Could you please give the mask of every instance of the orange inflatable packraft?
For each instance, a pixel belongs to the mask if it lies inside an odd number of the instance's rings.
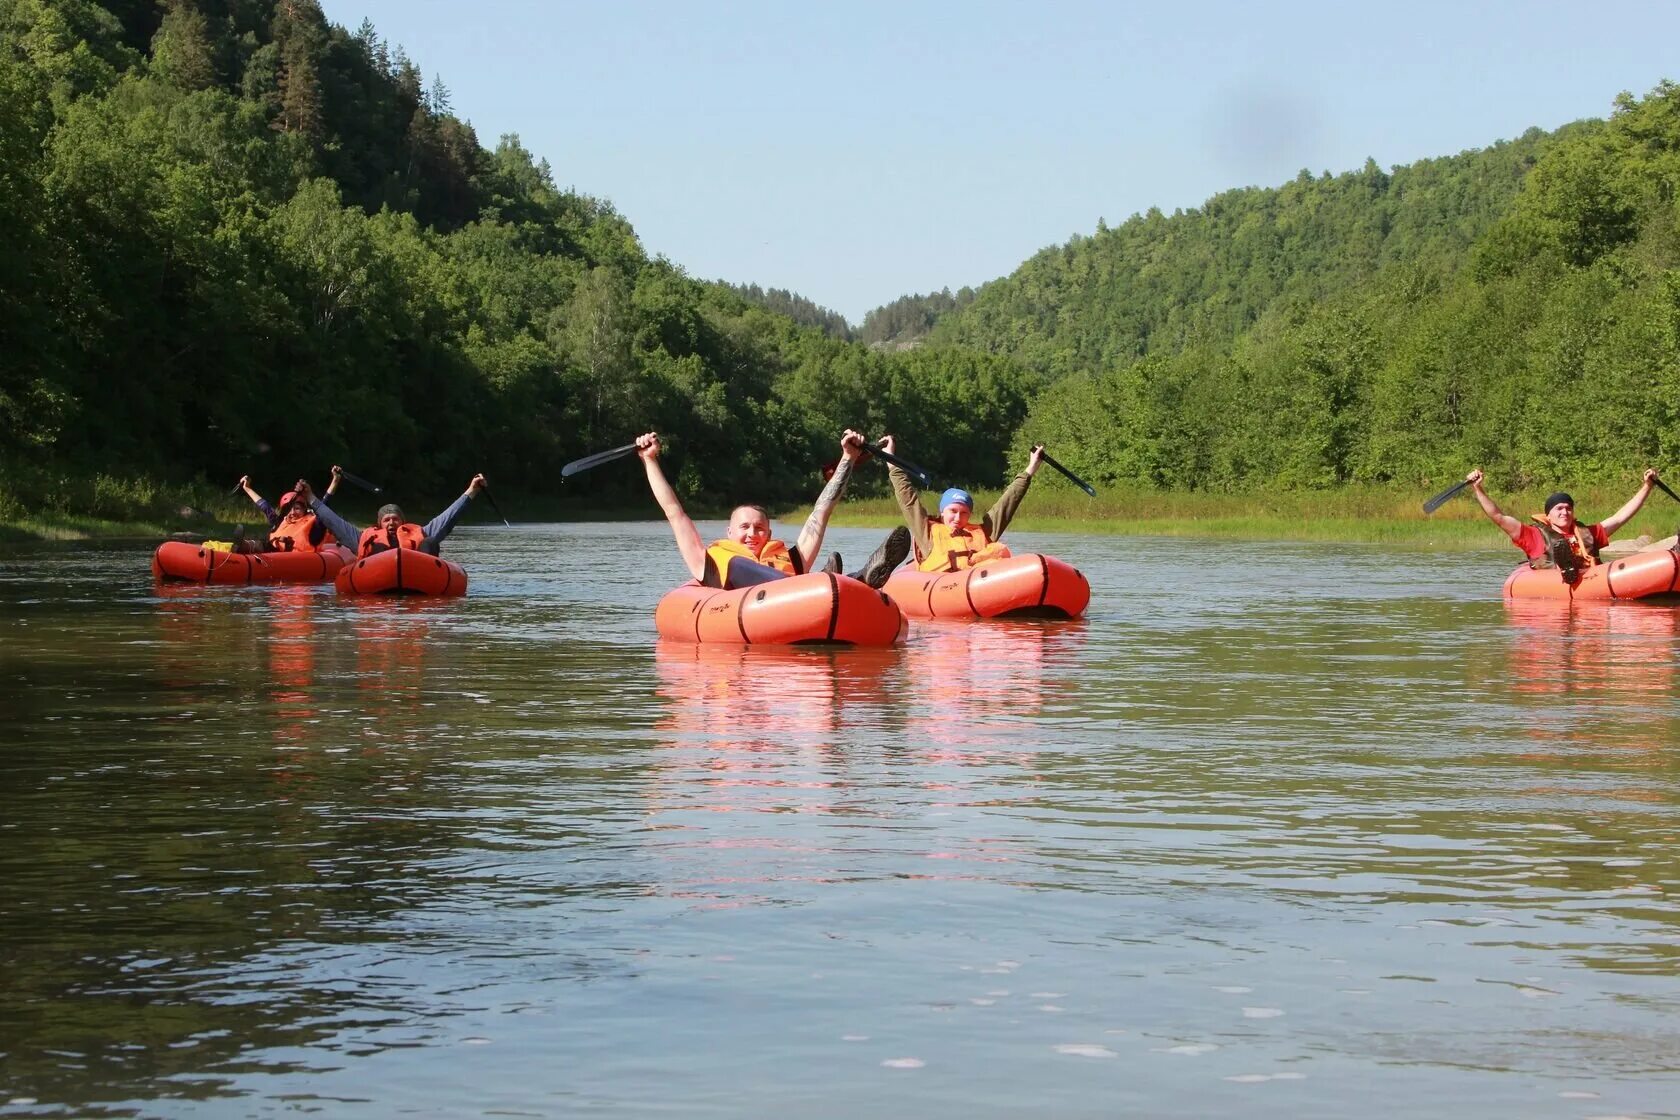
[[[942,618],[1047,617],[1079,617],[1091,599],[1089,583],[1079,570],[1054,557],[1029,553],[996,560],[955,572],[924,572],[908,567],[896,570],[883,589],[912,619]]]
[[[832,643],[887,647],[903,640],[909,626],[902,610],[884,594],[848,576],[825,573],[809,573],[738,589],[720,590],[692,582],[666,593],[656,608],[655,623],[661,637],[679,641],[760,644]]]
[[[317,552],[284,551],[244,554],[171,540],[160,545],[153,555],[151,564],[154,575],[159,581],[227,585],[294,583],[317,583],[332,580],[351,559],[351,553],[342,547],[328,546]]]
[[[1572,586],[1564,581],[1556,568],[1535,569],[1525,564],[1517,567],[1505,581],[1503,592],[1506,598],[1539,598],[1602,601],[1616,599],[1631,599],[1680,592],[1680,556],[1668,548],[1635,553],[1607,559],[1584,570],[1578,583]]]
[[[386,549],[350,563],[337,574],[336,587],[339,594],[405,594],[435,596],[461,596],[467,591],[467,575],[460,566],[432,555],[408,548]]]

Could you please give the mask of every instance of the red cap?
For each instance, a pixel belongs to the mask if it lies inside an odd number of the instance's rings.
[[[297,497],[297,491],[289,491],[282,496],[278,504],[277,508],[283,511],[292,504]]]

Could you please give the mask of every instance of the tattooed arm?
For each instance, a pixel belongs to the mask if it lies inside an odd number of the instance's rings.
[[[795,546],[806,570],[815,570],[827,526],[834,509],[844,492],[853,466],[865,449],[861,434],[848,429],[844,434],[841,445],[843,454],[836,466],[833,475],[815,501],[812,511],[801,531]]]

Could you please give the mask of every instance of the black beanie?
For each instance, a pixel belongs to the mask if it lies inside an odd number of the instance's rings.
[[[1553,492],[1545,499],[1543,510],[1548,515],[1553,507],[1561,503],[1567,503],[1573,508],[1574,500],[1567,492]]]

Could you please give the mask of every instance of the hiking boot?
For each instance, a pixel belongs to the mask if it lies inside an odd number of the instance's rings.
[[[841,574],[843,570],[841,555],[836,551],[830,553],[830,555],[823,567],[818,570],[820,574]]]
[[[895,569],[903,562],[909,553],[911,544],[911,535],[907,527],[901,526],[894,529],[870,557],[862,569],[851,576],[878,590],[882,587]]]
[[[1564,582],[1573,584],[1577,577],[1577,561],[1567,540],[1560,539],[1550,543],[1548,557],[1555,568],[1559,570]]]

